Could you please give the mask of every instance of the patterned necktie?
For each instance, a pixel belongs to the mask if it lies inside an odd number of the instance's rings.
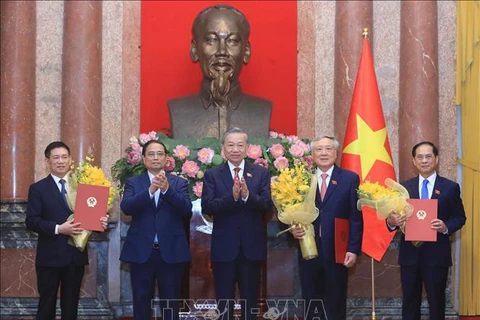
[[[66,181],[64,179],[60,179],[59,182],[61,185],[61,193],[64,200],[67,205],[68,205],[68,202],[66,196],[66,192],[67,194],[65,186]]]
[[[322,180],[322,182],[320,192],[322,202],[323,202],[327,189],[326,180],[328,176],[328,174],[324,173],[321,174]]]
[[[234,180],[233,178],[234,184],[235,184],[239,185],[240,183],[239,171],[242,170],[238,167],[236,167],[232,170],[234,170]]]
[[[427,186],[429,182],[426,178],[424,181],[423,179],[423,183],[421,191],[421,199],[429,199],[429,194]]]

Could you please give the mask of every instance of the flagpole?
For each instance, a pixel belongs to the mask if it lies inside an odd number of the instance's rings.
[[[371,274],[372,296],[372,320],[374,320],[376,319],[375,306],[375,297],[374,274],[374,260],[375,259],[371,258]]]
[[[371,276],[372,296],[372,318],[370,319],[374,320],[376,319],[375,304],[375,292],[374,267],[374,260],[371,256]],[[364,28],[362,34],[366,40],[368,38],[369,32],[368,28]]]

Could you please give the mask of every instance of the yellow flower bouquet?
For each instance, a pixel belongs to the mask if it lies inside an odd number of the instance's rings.
[[[358,198],[357,205],[358,210],[361,210],[363,206],[367,206],[376,210],[378,219],[385,220],[392,211],[396,212],[397,214],[411,216],[413,212],[413,206],[406,201],[409,199],[409,193],[402,185],[391,179],[387,178],[385,182],[386,187],[381,185],[377,182],[373,183],[369,181],[364,181],[359,187],[357,191]],[[404,233],[404,224],[400,228]]]
[[[271,187],[272,197],[275,205],[278,211],[278,218],[281,222],[291,226],[277,235],[277,236],[299,226],[305,230],[305,236],[299,241],[303,259],[308,260],[317,257],[318,253],[315,240],[313,221],[317,218],[319,213],[315,205],[315,200],[317,184],[317,176],[307,171],[304,164],[298,164],[293,168],[287,168],[281,171],[277,179],[272,182]]]
[[[93,157],[87,154],[85,161],[80,162],[77,168],[73,168],[68,175],[67,179],[69,186],[69,191],[67,194],[67,201],[71,210],[74,211],[78,186],[79,183],[92,185],[109,187],[108,207],[108,211],[110,211],[119,192],[117,188],[113,187],[111,181],[106,176],[103,170],[97,166],[92,165]],[[92,231],[88,230],[84,230],[80,235],[71,235],[69,242],[70,245],[74,246],[82,252],[85,248]],[[74,213],[68,217],[68,220],[74,219]]]

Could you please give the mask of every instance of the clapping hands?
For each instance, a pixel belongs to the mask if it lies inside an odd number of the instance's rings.
[[[243,199],[245,199],[248,197],[249,193],[248,187],[244,178],[245,177],[241,177],[238,181],[234,181],[233,189],[232,191],[233,197],[237,202],[240,197]]]

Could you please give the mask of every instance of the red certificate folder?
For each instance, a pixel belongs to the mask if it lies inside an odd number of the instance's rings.
[[[431,221],[437,218],[438,203],[437,199],[424,200],[418,199],[406,199],[414,207],[412,215],[406,222],[405,233],[405,241],[416,241],[433,242],[437,241],[437,231],[431,228]]]
[[[106,215],[107,211],[109,191],[109,187],[83,184],[78,184],[78,186],[75,204],[74,221],[81,223],[80,227],[86,230],[99,231],[103,232],[104,230],[101,224],[100,219],[101,217]]]
[[[345,260],[346,253],[348,249],[349,239],[350,223],[348,219],[335,218],[335,259],[336,263],[344,264]]]

